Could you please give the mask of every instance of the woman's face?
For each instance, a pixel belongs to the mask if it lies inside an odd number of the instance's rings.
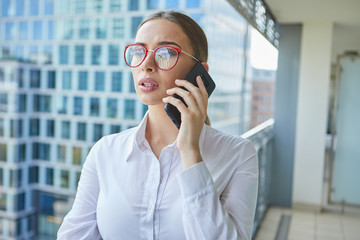
[[[137,94],[142,102],[147,105],[151,105],[164,104],[161,99],[167,96],[166,90],[175,87],[175,79],[184,79],[184,78],[193,66],[195,64],[195,60],[188,56],[182,53],[180,53],[178,61],[173,69],[166,71],[157,68],[154,59],[153,52],[148,52],[148,55],[141,65],[135,68],[132,68],[132,75],[133,73],[135,87]],[[155,19],[144,23],[138,31],[134,42],[144,45],[149,50],[153,50],[159,46],[168,45],[179,48],[192,55],[193,55],[193,51],[190,42],[188,38],[181,28],[181,27],[174,23],[165,19]]]

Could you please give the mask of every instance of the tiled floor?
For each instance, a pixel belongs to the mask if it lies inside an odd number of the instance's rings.
[[[277,232],[280,220],[282,215],[290,215],[291,217],[290,225],[287,240],[360,240],[360,215],[354,214],[341,214],[330,212],[319,213],[308,211],[304,211],[276,208],[273,207],[268,210],[260,227],[255,237],[255,240],[272,240],[276,239]]]

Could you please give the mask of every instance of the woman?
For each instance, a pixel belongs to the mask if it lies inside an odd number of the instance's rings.
[[[225,239],[251,239],[257,192],[257,159],[256,152],[249,142],[239,137],[226,135],[205,124],[207,116],[208,95],[200,77],[197,78],[198,88],[183,79],[198,60],[207,68],[207,41],[204,32],[191,18],[183,14],[171,11],[155,13],[139,25],[134,44],[128,46],[125,51],[125,60],[132,70],[136,92],[141,101],[148,106],[148,111],[139,126],[119,133],[104,137],[94,145],[84,164],[75,201],[58,232],[58,239],[109,239]],[[173,104],[181,113],[181,126],[179,131],[164,111],[165,103]],[[186,105],[171,95],[180,95],[185,101]]]

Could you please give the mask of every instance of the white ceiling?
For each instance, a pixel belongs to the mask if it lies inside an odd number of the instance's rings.
[[[360,25],[360,0],[264,0],[272,12],[279,23],[296,23],[320,21],[330,21],[336,24],[341,24],[351,26]]]

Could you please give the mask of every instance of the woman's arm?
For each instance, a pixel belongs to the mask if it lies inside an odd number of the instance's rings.
[[[251,239],[257,195],[258,172],[257,163],[257,156],[254,154],[236,170],[221,196],[216,190],[211,175],[204,162],[197,164],[190,168],[185,170],[177,175],[177,177],[184,200],[184,206],[183,221],[185,232],[187,239],[224,239],[228,240],[237,239]]]
[[[72,208],[65,218],[58,232],[57,238],[58,240],[79,239],[100,239],[100,235],[98,230],[96,218],[96,210],[99,192],[99,186],[98,179],[95,162],[90,156],[90,153],[85,162],[82,170],[80,179],[75,199]]]

